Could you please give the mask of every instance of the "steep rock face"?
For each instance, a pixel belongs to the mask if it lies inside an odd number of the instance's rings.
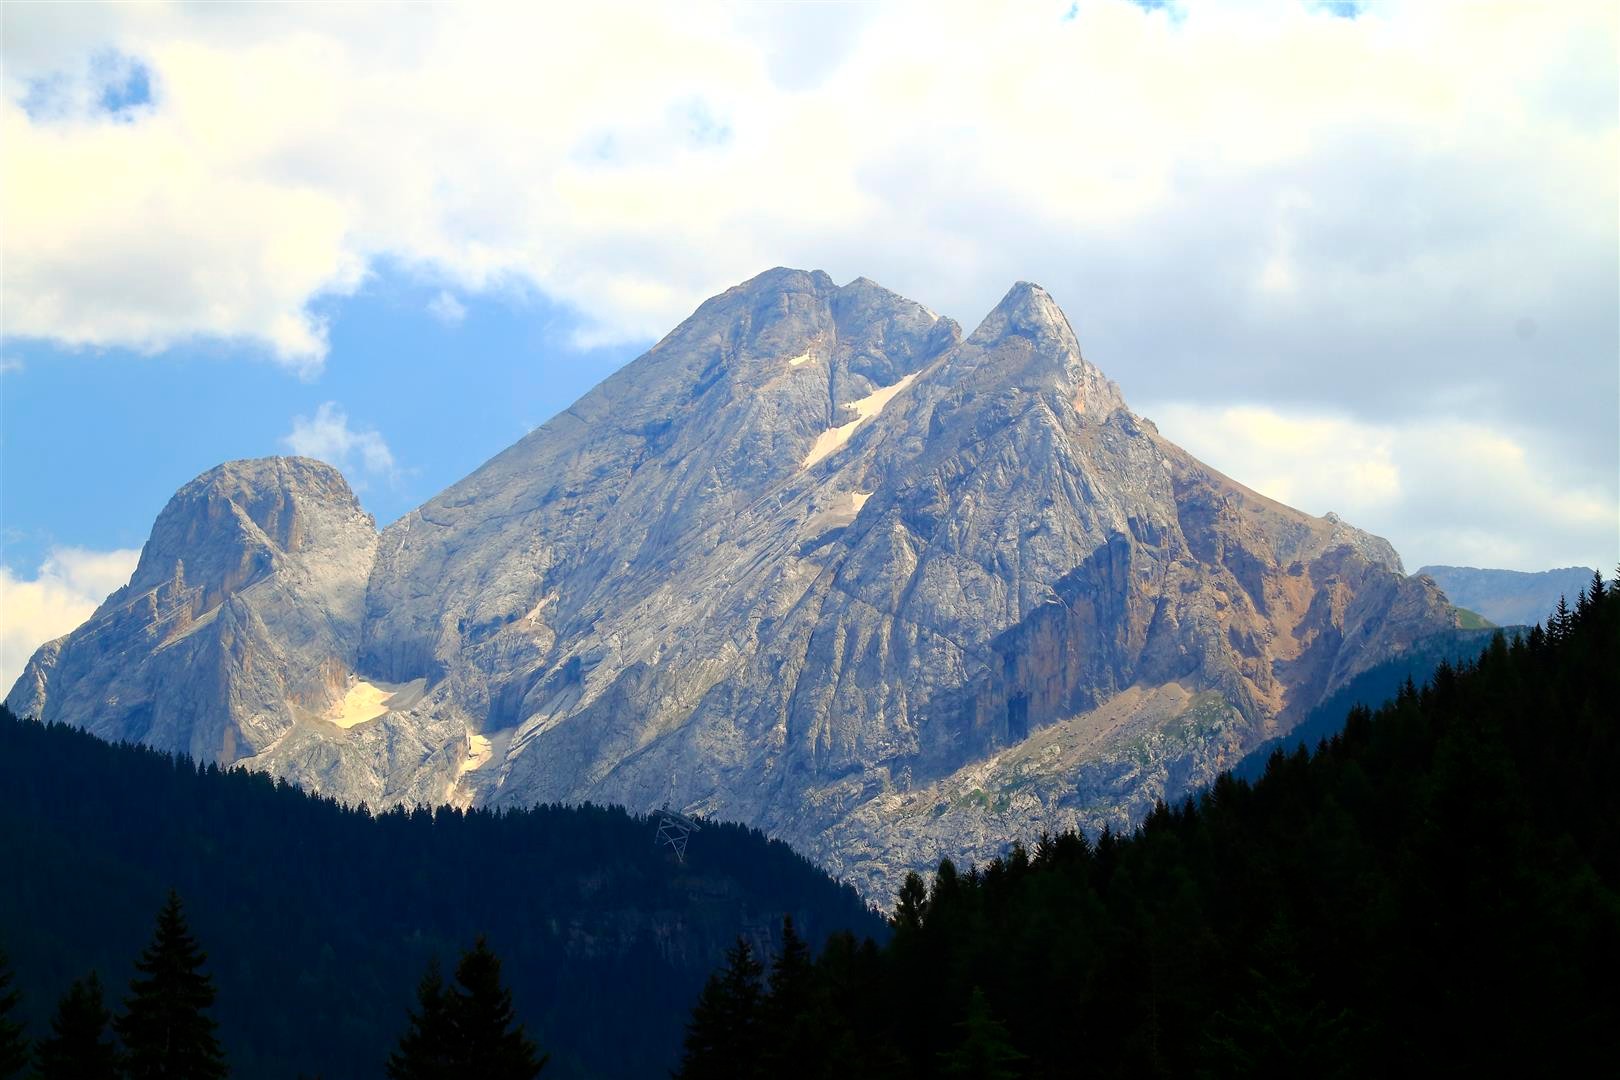
[[[664,804],[759,824],[880,897],[903,871],[947,852],[977,859],[1042,827],[1126,825],[1157,799],[1189,792],[1361,672],[1456,618],[1432,580],[1406,578],[1390,545],[1332,517],[1314,518],[1264,498],[1192,459],[1128,409],[1115,386],[1083,357],[1067,319],[1043,289],[1021,282],[965,341],[956,325],[863,279],[839,288],[826,275],[776,269],[709,301],[662,342],[538,430],[382,533],[352,655],[374,711],[349,727],[301,721],[254,743],[251,763],[354,801],[502,804],[592,799],[644,810]],[[214,573],[222,596],[259,572],[225,557]],[[58,694],[48,648],[36,661],[47,702]],[[58,715],[90,718],[89,696]]]
[[[6,701],[16,713],[78,724],[108,739],[126,739],[228,763],[260,753],[277,742],[300,717],[321,718],[343,703],[359,640],[365,587],[375,550],[376,529],[336,469],[317,461],[294,457],[222,464],[183,487],[159,515],[129,584],[111,595],[82,627],[37,652]]]

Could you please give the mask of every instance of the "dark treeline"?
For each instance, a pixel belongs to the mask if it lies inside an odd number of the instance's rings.
[[[311,796],[261,775],[206,767],[137,747],[110,745],[70,728],[21,721],[0,708],[0,892],[0,941],[15,976],[0,996],[21,995],[0,1024],[22,1024],[25,1041],[46,1039],[59,1002],[94,972],[115,1012],[169,891],[183,896],[190,931],[207,954],[218,1040],[234,1077],[381,1077],[407,1026],[429,963],[442,963],[450,989],[457,960],[482,934],[500,959],[514,1014],[548,1058],[545,1078],[662,1076],[679,1057],[684,1015],[729,944],[742,934],[762,950],[773,949],[786,913],[818,943],[831,931],[886,932],[851,889],[839,886],[786,846],[740,826],[711,823],[692,839],[683,863],[654,843],[655,824],[617,809],[542,807],[517,812],[398,811],[377,815]]]
[[[682,1078],[985,1077],[1496,1075],[1505,1069],[1548,1075],[1606,1073],[1620,1057],[1620,893],[1620,585],[1598,583],[1523,637],[1495,636],[1475,662],[1441,665],[1423,689],[1408,683],[1376,713],[1361,706],[1314,752],[1275,753],[1256,784],[1224,776],[1206,793],[1177,807],[1159,806],[1131,836],[1063,834],[966,872],[942,861],[931,884],[912,874],[901,889],[885,946],[836,935],[812,962],[807,954],[765,970],[743,942],[710,981],[689,1024]]]
[[[32,1047],[13,1016],[21,997],[10,985],[10,970],[0,952],[0,1080],[14,1080],[33,1062],[32,1080],[222,1080],[231,1074],[210,1010],[217,993],[206,967],[206,955],[190,931],[179,896],[171,891],[158,917],[152,940],[135,963],[135,974],[118,1015],[111,1013],[99,976],[93,972],[69,986],[51,1019],[49,1034]],[[535,1080],[547,1064],[514,1012],[510,990],[502,983],[500,962],[481,936],[457,963],[453,985],[445,985],[435,959],[418,986],[418,1007],[386,1064],[388,1080]]]

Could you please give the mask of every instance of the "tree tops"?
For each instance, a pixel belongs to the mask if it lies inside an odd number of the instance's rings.
[[[452,1080],[463,1077],[478,1077],[490,1080],[531,1080],[543,1070],[548,1056],[538,1056],[535,1044],[527,1038],[513,1011],[510,991],[501,984],[500,962],[480,936],[471,950],[464,952],[455,972],[455,986],[444,986],[436,960],[432,961],[418,988],[418,1009],[410,1015],[409,1026],[387,1064],[389,1080]]]

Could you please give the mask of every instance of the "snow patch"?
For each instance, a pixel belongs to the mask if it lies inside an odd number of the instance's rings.
[[[484,735],[472,734],[469,738],[469,750],[467,758],[460,764],[459,772],[463,774],[474,771],[482,767],[490,761],[493,755],[493,745],[491,739]]]
[[[805,353],[787,360],[788,367],[798,367],[810,361],[811,357],[809,353]]]
[[[324,718],[345,730],[378,717],[388,712],[387,700],[393,696],[393,690],[364,680],[357,680],[349,688],[343,700]]]
[[[817,537],[833,529],[847,526],[854,521],[873,493],[856,491],[835,495],[824,509],[813,515],[806,521],[800,535],[807,539]]]
[[[915,372],[903,377],[895,383],[863,398],[850,403],[846,407],[857,414],[855,419],[845,424],[827,430],[818,435],[802,464],[802,468],[809,468],[847,443],[860,425],[878,415],[889,402],[916,378]]]
[[[374,683],[357,677],[342,699],[322,719],[345,730],[377,718],[393,710],[409,707],[421,698],[427,680],[419,679],[405,684]]]

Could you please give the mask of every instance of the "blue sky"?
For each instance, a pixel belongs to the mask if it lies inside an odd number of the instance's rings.
[[[1242,482],[1313,513],[1333,512],[1391,539],[1411,567],[1434,561],[1532,570],[1620,561],[1620,11],[1611,3],[1456,5],[1259,0],[1235,6],[1058,0],[1007,6],[829,4],[588,6],[55,4],[15,0],[0,8],[0,570],[0,683],[38,642],[67,630],[123,579],[154,515],[177,486],[221,460],[302,449],[339,464],[381,523],[394,519],[549,417],[717,292],[777,264],[872,278],[972,327],[1015,279],[1040,281],[1066,309],[1086,353],[1166,435]]]
[[[626,342],[584,349],[573,342],[579,319],[532,290],[511,289],[456,298],[454,293],[383,264],[354,295],[316,305],[329,328],[330,352],[319,374],[301,378],[259,351],[212,343],[178,345],[148,357],[122,349],[63,349],[41,340],[7,343],[5,357],[21,369],[5,372],[0,405],[0,504],[4,507],[6,565],[18,574],[39,565],[53,547],[139,548],[156,514],[179,485],[223,460],[293,452],[287,440],[299,418],[314,422],[329,402],[352,434],[377,433],[393,459],[392,468],[369,467],[361,448],[322,454],[338,459],[367,509],[383,526],[465,474],[567,405],[650,343]],[[446,295],[462,310],[459,318],[445,319]]]

